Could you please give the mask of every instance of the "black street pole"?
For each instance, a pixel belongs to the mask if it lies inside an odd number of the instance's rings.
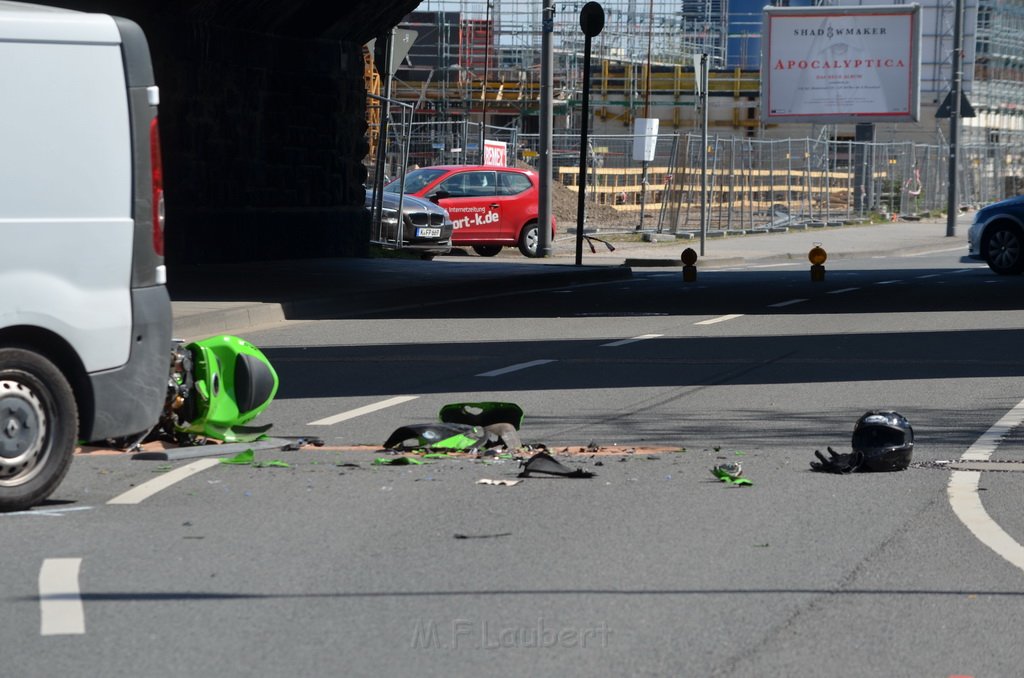
[[[950,98],[950,115],[948,185],[948,196],[946,237],[955,237],[956,222],[959,211],[958,188],[958,148],[961,117],[962,59],[961,59],[963,36],[962,16],[963,12],[963,0],[956,0],[955,5],[954,32],[954,44],[952,58],[952,84]]]
[[[588,2],[580,11],[580,25],[585,35],[583,73],[583,87],[581,117],[580,157],[578,177],[578,198],[575,265],[582,265],[583,242],[585,215],[585,200],[587,177],[588,129],[589,115],[589,103],[591,72],[591,39],[600,33],[604,24],[604,14],[602,6],[596,2]]]

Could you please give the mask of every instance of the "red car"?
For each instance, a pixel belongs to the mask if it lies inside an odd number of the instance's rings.
[[[524,256],[538,257],[538,176],[534,171],[505,167],[460,165],[456,166],[434,166],[416,169],[406,173],[404,189],[407,194],[432,200],[447,210],[453,223],[452,246],[470,246],[480,256],[495,256],[506,246],[517,246]],[[384,192],[398,193],[401,189],[397,179],[385,187]],[[552,218],[551,231],[554,237],[556,221]]]

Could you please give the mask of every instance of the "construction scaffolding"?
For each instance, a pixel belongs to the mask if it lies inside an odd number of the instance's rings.
[[[918,131],[913,144],[894,142],[892,129],[881,144],[854,143],[852,134],[832,126],[811,130],[812,140],[806,141],[807,127],[763,125],[759,114],[762,0],[604,0],[605,27],[592,43],[591,101],[591,152],[596,200],[618,198],[617,209],[636,208],[641,170],[630,158],[631,128],[636,117],[659,117],[666,140],[658,148],[675,148],[673,158],[651,164],[649,186],[655,211],[665,204],[693,205],[690,182],[704,152],[712,159],[710,183],[720,218],[712,217],[721,228],[758,221],[754,214],[783,205],[812,219],[818,212],[826,216],[842,198],[841,210],[859,213],[943,208],[946,177],[940,157],[948,155],[945,126],[937,121]],[[420,165],[481,163],[484,138],[504,141],[516,163],[533,163],[538,155],[542,0],[424,0],[399,26],[417,35],[390,85],[392,98],[412,105],[412,119],[392,126],[387,134],[407,150],[388,154],[383,169],[390,177],[401,171],[403,160]],[[1024,0],[965,0],[964,89],[979,115],[962,120],[960,202],[976,204],[1020,193],[1024,122]],[[551,154],[556,177],[571,185],[579,184],[571,165],[578,163],[583,41],[577,18],[586,0],[559,1],[553,24],[553,101],[556,142]],[[922,6],[921,104],[936,107],[950,90],[955,0],[931,0]],[[709,150],[694,142],[698,119],[693,57],[709,54]],[[877,5],[877,0],[790,0],[789,5]],[[872,167],[867,174],[853,166],[866,160]],[[903,189],[921,183],[921,190],[912,194]],[[380,121],[369,121],[372,136]]]

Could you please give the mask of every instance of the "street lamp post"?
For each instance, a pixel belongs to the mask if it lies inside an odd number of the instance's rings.
[[[591,66],[591,40],[602,31],[604,23],[604,10],[598,2],[588,2],[580,11],[580,25],[585,35],[584,50],[580,153],[578,177],[578,200],[575,262],[577,266],[582,265],[582,252],[585,215],[585,198],[587,178],[588,125]]]

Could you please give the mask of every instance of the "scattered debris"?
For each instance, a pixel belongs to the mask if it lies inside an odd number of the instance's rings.
[[[423,465],[427,462],[411,457],[383,457],[375,459],[372,463],[373,465],[382,466],[394,466],[417,465]]]
[[[259,462],[255,462],[251,465],[256,468],[290,468],[290,464],[282,460],[274,459],[276,460],[271,460]]]
[[[236,465],[245,465],[257,468],[290,468],[290,464],[281,460],[269,460],[259,462],[255,461],[254,452],[252,449],[248,449],[233,457],[220,459],[221,464]]]
[[[254,452],[252,449],[248,449],[233,457],[220,459],[220,463],[232,465],[251,465],[254,461]]]
[[[533,456],[522,465],[523,469],[519,476],[522,478],[529,477],[533,473],[539,473],[571,478],[591,478],[595,476],[593,472],[585,471],[580,468],[573,470],[567,467],[545,452],[541,452]]]
[[[471,535],[456,533],[453,535],[455,539],[480,539],[495,538],[511,536],[512,532],[506,532],[502,533],[491,534]]]
[[[435,452],[440,450],[469,451],[483,448],[488,438],[488,434],[483,427],[458,423],[429,423],[403,426],[395,430],[382,446],[386,449],[407,452]]]
[[[484,478],[477,481],[477,484],[480,484],[496,486],[514,486],[522,482],[521,480],[501,479],[496,480]]]
[[[711,469],[711,473],[722,482],[732,485],[745,486],[750,486],[754,483],[747,478],[742,477],[742,468],[740,464],[736,462],[728,462],[716,466]]]
[[[311,446],[320,447],[324,446],[324,442],[322,438],[314,437],[297,437],[290,440],[290,442],[280,449],[284,451],[296,451],[306,446]]]

